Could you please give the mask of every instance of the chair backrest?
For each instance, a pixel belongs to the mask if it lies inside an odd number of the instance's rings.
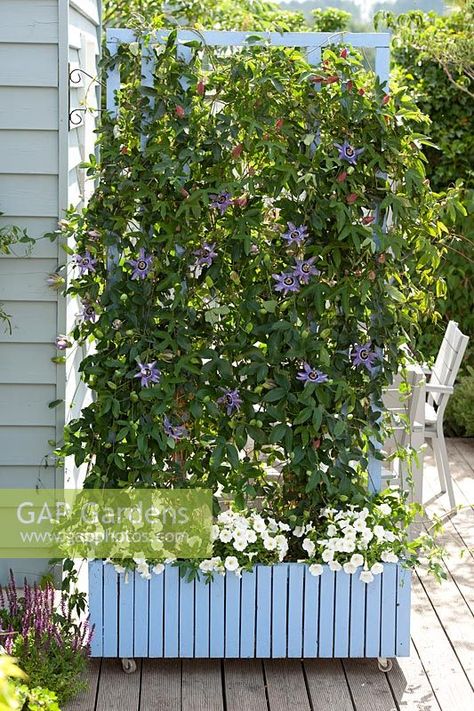
[[[450,321],[448,325],[431,374],[430,383],[450,386],[454,385],[469,339],[469,337],[463,334],[455,321]],[[428,401],[432,404],[439,405],[441,399],[448,400],[439,393],[430,393]]]
[[[416,426],[423,427],[424,417],[424,392],[425,376],[420,365],[414,364],[408,367],[405,374],[397,374],[392,383],[383,393],[383,403],[386,411],[390,412],[391,422],[394,429],[392,434],[384,443],[382,449],[387,454],[391,454],[400,446],[408,446],[411,442],[411,434]],[[402,392],[400,388],[402,384],[406,384],[406,392]]]

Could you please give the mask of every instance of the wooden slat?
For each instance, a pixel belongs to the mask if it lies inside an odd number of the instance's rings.
[[[57,175],[58,171],[58,135],[56,131],[34,130],[0,130],[0,173],[43,174]]]
[[[240,616],[247,611],[240,609],[240,594],[241,584],[240,579],[234,573],[228,572],[225,578],[225,657],[232,658],[239,657],[240,651]]]
[[[193,657],[194,653],[194,627],[195,623],[194,608],[194,581],[188,583],[184,578],[180,578],[179,607],[179,657]]]
[[[119,574],[119,612],[118,635],[118,644],[119,656],[123,658],[132,658],[134,653],[133,646],[133,636],[134,619],[133,615],[134,603],[134,587],[135,577],[139,574],[125,573]],[[107,614],[107,608],[104,601],[104,614]]]
[[[55,413],[53,409],[48,408],[48,404],[56,398],[56,389],[54,385],[22,385],[18,384],[12,385],[0,384],[0,425],[24,425],[55,426]]]
[[[308,565],[303,569],[304,575],[304,593],[303,614],[299,621],[297,618],[292,622],[296,629],[291,631],[292,636],[297,635],[298,643],[295,652],[299,650],[299,654],[292,654],[292,656],[301,656],[301,636],[303,639],[303,657],[312,657],[317,656],[319,641],[318,637],[319,613],[320,578],[312,575],[309,571]],[[300,591],[303,592],[302,586]]]
[[[55,43],[58,38],[58,17],[57,0],[20,0],[2,0],[0,7],[0,42],[38,43]]]
[[[334,615],[334,657],[347,657],[349,652],[350,596],[351,576],[341,571],[336,576],[336,597]],[[322,624],[327,624],[329,618],[322,618]]]
[[[304,661],[304,667],[308,689],[312,706],[312,711],[352,711],[354,709],[341,661],[339,660],[312,659]]]
[[[273,566],[272,573],[273,578],[272,583],[272,642],[271,655],[275,658],[287,656],[287,613],[288,575],[288,565],[283,563],[278,565]],[[302,619],[299,624],[302,625]]]
[[[226,711],[267,711],[267,704],[265,690],[265,680],[263,674],[262,662],[259,660],[226,660],[224,663],[224,678],[226,707]]]
[[[303,638],[303,626],[308,625],[309,630],[314,626],[317,631],[318,610],[317,599],[312,598],[308,600],[304,607],[304,616],[303,613],[303,592],[305,569],[302,565],[289,563],[289,570],[288,628],[288,656],[300,658],[302,654]]]
[[[288,711],[288,709],[298,709],[298,711],[310,711],[310,705],[308,696],[306,690],[302,665],[299,660],[265,660],[264,665],[267,687],[268,701],[271,711]]]
[[[103,655],[106,657],[116,657],[118,653],[118,587],[119,583],[117,575],[112,565],[105,565],[103,572],[104,589],[103,592],[103,626],[104,630],[103,637]]]
[[[149,618],[149,608],[150,610],[149,600],[150,582],[135,574],[134,607],[134,612],[133,616],[134,622],[134,657],[148,657]]]
[[[324,571],[320,579],[320,602],[319,625],[319,657],[333,657],[333,626],[326,623],[328,619],[334,620],[334,599],[335,573],[331,572],[326,565]]]
[[[397,599],[396,616],[396,654],[401,657],[409,655],[410,643],[411,591],[411,571],[400,567],[397,572],[397,591],[396,595]]]
[[[51,344],[32,344],[0,343],[0,383],[17,383],[34,385],[43,383],[47,384],[56,382],[56,364],[52,363],[51,359],[55,354],[55,347]]]
[[[164,573],[164,656],[169,657],[177,657],[179,649],[179,573],[178,567],[168,566]]]
[[[351,576],[350,614],[349,629],[349,636],[350,644],[349,653],[351,657],[363,657],[365,644],[365,611],[367,586],[359,580],[359,573]]]
[[[381,610],[381,588],[382,580],[379,574],[369,586],[368,584],[367,593],[366,617],[365,628],[365,657],[376,657],[380,655],[380,632]]]
[[[112,709],[118,709],[130,711],[138,711],[139,707],[140,689],[140,668],[136,673],[130,674],[124,674],[119,660],[103,660],[101,670],[101,678],[95,711],[112,711]]]
[[[57,294],[47,285],[46,280],[48,274],[54,272],[57,266],[57,260],[30,258],[26,257],[14,259],[0,259],[0,301],[43,301],[56,302]]]
[[[256,630],[256,657],[271,657],[271,568],[261,565],[257,567],[257,607]]]
[[[0,328],[0,344],[4,342],[8,343],[50,343],[55,351],[54,343],[57,334],[56,317],[57,306],[55,302],[48,302],[6,301],[4,304],[5,311],[11,316],[12,322],[12,333],[5,332]],[[55,355],[54,351],[51,356]]]
[[[354,705],[356,711],[394,711],[394,700],[386,676],[378,670],[376,660],[344,660],[343,664]]]
[[[35,44],[5,43],[0,45],[0,86],[21,86],[56,87],[58,78],[58,50],[56,44]],[[40,111],[41,107],[31,107]]]
[[[151,660],[143,659],[142,676],[140,696],[140,711],[181,711],[181,661],[177,660]],[[120,711],[125,711],[125,708],[120,707]],[[112,708],[108,711],[115,711]]]
[[[91,645],[91,655],[98,657],[103,656],[103,566],[102,561],[91,561],[88,568],[89,582],[89,595],[88,600],[91,623],[95,625],[95,631]]]
[[[241,628],[240,632],[241,642],[241,657],[255,657],[255,632],[256,616],[255,612],[256,608],[256,573],[253,569],[251,572],[245,571],[242,575],[242,587],[241,608],[247,612],[242,615],[240,620]]]
[[[0,174],[0,194],[2,198],[2,211],[6,216],[21,215],[33,217],[58,217],[58,177],[50,175],[36,175]],[[11,217],[7,220],[11,223]]]
[[[223,702],[222,675],[221,670],[221,662],[216,660],[183,660],[182,665],[182,711],[223,711],[224,707]]]
[[[401,711],[440,711],[440,707],[434,695],[429,681],[423,668],[416,649],[412,643],[409,658],[403,658],[393,661],[393,666],[387,677],[393,695],[397,704],[397,708]]]
[[[33,427],[23,426],[21,427],[5,426],[0,428],[0,460],[2,465],[32,465],[40,467],[43,462],[45,457],[51,453],[51,446],[47,441],[55,439],[56,432],[54,427]]]
[[[415,577],[412,588],[412,638],[439,704],[443,711],[452,711],[456,709],[470,708],[474,706],[474,694],[457,657],[419,581]]]
[[[380,656],[385,657],[390,657],[395,656],[396,607],[397,577],[397,568],[395,564],[385,564],[382,581],[381,631],[381,645]]]
[[[208,658],[210,651],[210,637],[209,633],[210,621],[210,585],[206,584],[205,580],[202,578],[195,581],[195,643],[194,652],[196,657],[201,658]]]
[[[220,658],[224,656],[224,611],[225,607],[224,596],[224,577],[220,575],[216,575],[212,584],[210,592],[210,656]]]
[[[58,92],[56,88],[5,86],[0,86],[0,129],[56,130],[58,126]]]
[[[149,610],[149,653],[150,657],[162,657],[164,645],[164,622],[163,618],[164,610],[164,573],[159,575],[153,574],[150,583]]]

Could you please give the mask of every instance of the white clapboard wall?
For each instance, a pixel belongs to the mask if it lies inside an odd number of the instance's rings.
[[[41,238],[55,229],[69,204],[79,205],[88,193],[79,163],[93,151],[95,114],[87,115],[83,126],[69,131],[69,62],[95,75],[100,41],[100,0],[0,0],[0,213],[0,225],[13,224],[26,228],[36,242],[30,256],[25,256],[24,249],[17,247],[13,256],[0,256],[0,301],[12,319],[12,333],[5,331],[0,323],[0,488],[43,486],[63,486],[63,472],[55,468],[49,441],[60,441],[65,420],[84,400],[85,392],[77,387],[75,362],[79,354],[68,357],[66,370],[50,361],[57,354],[53,343],[57,334],[67,332],[77,311],[75,304],[66,310],[65,300],[46,287],[45,279],[66,257],[58,244]],[[45,561],[0,561],[0,583],[11,564],[17,573],[37,574],[45,569]],[[81,85],[71,93],[71,106],[80,105],[87,87]],[[87,95],[88,104],[97,105],[97,95],[94,87]],[[47,408],[49,402],[65,398],[65,403],[54,409]]]

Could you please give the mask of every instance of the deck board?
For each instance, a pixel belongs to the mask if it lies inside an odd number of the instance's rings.
[[[412,646],[410,658],[395,660],[391,671],[386,675],[379,671],[375,660],[334,660],[330,659],[292,660],[171,660],[138,660],[138,671],[131,675],[123,674],[119,660],[93,660],[88,671],[89,688],[66,707],[64,711],[287,711],[297,708],[301,711],[386,711],[463,711],[474,707],[474,475],[474,440],[449,439],[448,444],[449,460],[454,479],[457,503],[463,508],[452,515],[446,494],[440,495],[435,465],[429,452],[425,462],[425,486],[428,516],[437,515],[443,519],[445,527],[441,540],[447,550],[443,561],[449,580],[440,586],[421,572],[414,576],[412,615]]]

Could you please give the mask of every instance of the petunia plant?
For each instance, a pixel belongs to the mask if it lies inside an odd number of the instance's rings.
[[[140,37],[154,56],[154,86],[142,87],[139,45],[122,45],[106,64],[118,63],[124,82],[116,96],[119,107],[117,119],[105,114],[100,131],[101,159],[91,159],[88,174],[98,182],[96,192],[84,212],[69,214],[63,231],[75,241],[68,292],[80,298],[83,311],[72,337],[94,342],[94,349],[81,363],[82,376],[96,397],[67,428],[64,453],[74,455],[77,464],[87,463],[86,487],[162,486],[207,487],[230,496],[242,508],[258,497],[283,520],[285,516],[319,515],[321,508],[336,500],[362,505],[367,498],[367,467],[384,435],[378,412],[382,390],[400,366],[401,349],[428,308],[443,227],[437,214],[444,197],[432,193],[425,179],[420,115],[402,92],[390,96],[353,50],[327,49],[320,67],[310,67],[301,51],[253,44],[231,53],[217,52],[197,42],[188,43],[189,62],[182,61],[173,31],[165,44],[155,45],[150,37]],[[279,470],[279,478],[268,479],[269,467]]]

